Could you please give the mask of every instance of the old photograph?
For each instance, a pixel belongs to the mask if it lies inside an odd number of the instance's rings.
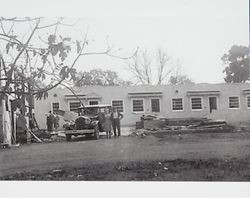
[[[195,0],[139,1],[97,3],[90,9],[79,3],[75,9],[64,7],[71,11],[69,16],[52,16],[44,10],[44,14],[22,16],[14,12],[0,16],[0,180],[5,181],[153,181],[224,182],[250,182],[250,89],[249,8],[248,1],[240,0],[199,1]]]

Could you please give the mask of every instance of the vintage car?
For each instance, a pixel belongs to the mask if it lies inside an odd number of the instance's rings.
[[[99,134],[100,132],[104,132],[103,128],[104,112],[105,108],[111,109],[111,105],[107,104],[100,104],[96,105],[87,105],[83,107],[81,107],[76,110],[78,113],[78,117],[73,121],[67,123],[63,125],[64,131],[66,136],[66,140],[70,142],[72,135],[75,136],[83,135],[87,136],[91,136],[95,138],[95,139],[99,139]]]

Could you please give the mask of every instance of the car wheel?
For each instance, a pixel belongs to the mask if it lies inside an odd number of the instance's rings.
[[[91,134],[85,134],[85,136],[88,140],[89,139],[93,138],[93,135]]]
[[[66,141],[70,141],[71,139],[71,135],[70,134],[66,134]]]

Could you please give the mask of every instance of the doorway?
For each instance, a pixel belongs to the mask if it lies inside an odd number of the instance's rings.
[[[212,112],[212,110],[217,110],[217,97],[209,97],[209,108],[211,114]]]

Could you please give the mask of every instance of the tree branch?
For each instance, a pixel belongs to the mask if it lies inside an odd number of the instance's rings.
[[[18,54],[16,58],[13,63],[13,67],[14,66],[21,55],[26,48],[28,44],[32,38],[34,34],[37,29],[38,26],[40,22],[39,19],[35,27],[31,33],[28,39],[24,45],[22,49]]]

